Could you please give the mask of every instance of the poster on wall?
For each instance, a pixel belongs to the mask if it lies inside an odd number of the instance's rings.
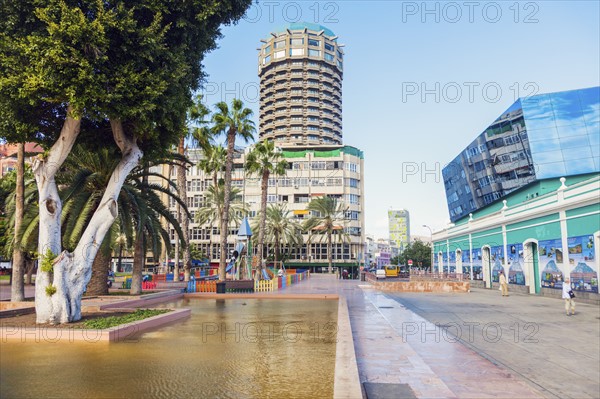
[[[561,269],[563,262],[562,243],[560,239],[553,239],[555,240],[538,241],[539,261],[539,270],[541,270],[541,286],[547,288],[562,289],[563,275]]]
[[[579,291],[586,291],[598,293],[598,264],[595,256],[594,239],[592,235],[585,235],[587,236],[568,237],[569,264],[570,268],[574,267],[571,271],[570,276],[572,288]]]
[[[449,254],[449,260],[448,265],[449,269],[448,272],[451,273],[455,273],[456,271],[456,255],[455,251],[451,250]]]
[[[499,282],[499,272],[503,270],[504,254],[504,250],[503,246],[495,246],[491,248],[491,253],[492,275],[492,282]]]
[[[470,274],[470,250],[466,250],[462,251],[462,273],[471,275]]]
[[[483,280],[482,261],[482,252],[481,248],[475,248],[477,249],[473,249],[473,278],[476,280]]]
[[[516,243],[514,244],[510,244],[507,248],[508,252],[507,257],[509,268],[508,280],[512,284],[525,285],[525,279],[523,270],[524,264],[523,245],[520,243]]]

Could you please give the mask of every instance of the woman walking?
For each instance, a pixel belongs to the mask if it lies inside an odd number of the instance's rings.
[[[566,277],[563,283],[562,290],[562,297],[565,301],[565,307],[567,316],[575,315],[575,307],[574,294],[572,290],[569,277]]]

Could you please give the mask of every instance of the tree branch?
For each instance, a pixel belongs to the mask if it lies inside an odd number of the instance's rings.
[[[58,139],[51,148],[47,159],[45,160],[39,158],[34,161],[33,168],[34,174],[42,165],[44,169],[41,178],[53,178],[57,171],[62,165],[69,154],[77,138],[80,131],[81,119],[76,119],[72,117],[73,110],[72,106],[69,105],[67,109],[67,115]]]
[[[114,221],[118,214],[117,200],[126,178],[139,162],[143,155],[137,144],[137,140],[135,136],[130,138],[125,134],[120,120],[112,120],[110,121],[113,132],[113,136],[122,153],[122,158],[113,172],[105,190],[103,197],[98,208],[94,214],[82,236],[75,251],[76,256],[82,256],[93,259],[106,233]]]

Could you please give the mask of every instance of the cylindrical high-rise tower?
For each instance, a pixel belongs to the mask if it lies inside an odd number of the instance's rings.
[[[314,23],[291,23],[280,32],[271,33],[271,37],[262,41],[259,58],[260,96],[260,111],[259,124],[260,140],[272,139],[280,146],[342,144],[342,105],[341,101],[343,66],[343,52],[333,32],[327,28]]]

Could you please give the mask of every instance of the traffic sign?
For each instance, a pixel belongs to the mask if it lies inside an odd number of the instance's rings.
[[[409,259],[407,263],[408,263],[408,266],[412,266],[413,264],[413,263],[412,259]]]

